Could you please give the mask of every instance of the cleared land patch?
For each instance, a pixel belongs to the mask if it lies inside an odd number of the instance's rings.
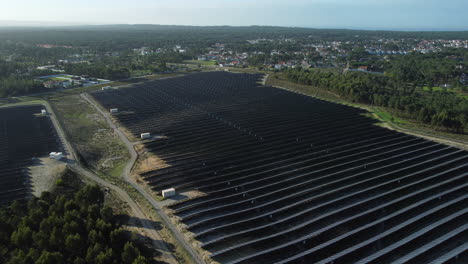
[[[54,108],[67,134],[70,141],[75,147],[83,161],[94,169],[112,177],[119,178],[126,163],[129,157],[127,150],[112,129],[110,129],[102,116],[95,112],[93,108],[78,95],[70,95],[51,99],[51,104]]]

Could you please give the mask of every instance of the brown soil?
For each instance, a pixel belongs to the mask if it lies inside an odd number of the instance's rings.
[[[136,174],[140,174],[144,172],[153,170],[158,169],[165,168],[170,166],[164,161],[158,157],[150,154],[146,153],[142,155],[141,154],[141,158],[139,158],[136,165],[135,164],[134,173]],[[137,147],[139,145],[135,146],[136,151],[139,153],[139,152],[137,148]]]

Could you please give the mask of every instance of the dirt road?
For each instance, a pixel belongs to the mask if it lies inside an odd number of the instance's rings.
[[[126,191],[100,178],[92,172],[86,169],[75,163],[73,164],[69,164],[68,167],[73,171],[90,179],[94,181],[100,185],[108,188],[114,191],[120,199],[126,202],[129,206],[132,212],[132,215],[136,217],[140,223],[144,230],[145,235],[151,239],[154,247],[160,251],[162,255],[161,258],[166,262],[172,264],[177,264],[178,262],[172,254],[169,248],[167,248],[166,244],[157,231],[151,222],[142,211],[138,205],[133,201]]]
[[[139,185],[133,180],[130,176],[131,171],[138,157],[138,155],[134,148],[134,143],[130,142],[123,132],[114,124],[110,117],[110,113],[104,111],[98,106],[96,102],[87,96],[87,94],[81,94],[81,97],[92,105],[106,120],[109,125],[118,135],[122,141],[127,147],[131,155],[131,159],[125,168],[122,176],[126,182],[133,186],[153,207],[157,211],[159,215],[166,225],[172,232],[177,240],[191,256],[194,261],[199,264],[205,263],[199,256],[190,244],[186,241],[184,237],[179,231],[173,224],[169,218],[162,210],[162,206],[150,195]]]
[[[80,165],[76,158],[77,156],[73,148],[66,138],[64,131],[57,119],[52,107],[48,103],[44,103],[49,113],[51,119],[57,131],[59,137],[63,144],[64,149],[63,150],[68,167],[73,171],[88,178],[95,182],[112,190],[125,202],[129,205],[133,215],[137,218],[144,230],[145,235],[152,240],[153,246],[161,252],[161,259],[168,263],[173,264],[179,263],[173,255],[160,235],[155,229],[151,221],[145,215],[138,204],[137,205],[124,189],[102,179],[94,173]],[[135,160],[133,158],[127,166],[130,171]]]

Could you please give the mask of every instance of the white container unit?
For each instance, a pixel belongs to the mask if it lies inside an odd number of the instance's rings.
[[[61,152],[57,152],[55,155],[55,159],[57,160],[61,160],[63,157],[63,153]]]
[[[165,198],[171,197],[176,195],[176,192],[174,188],[170,188],[170,189],[163,190],[162,192],[162,196]]]
[[[41,113],[43,116],[47,115],[47,112],[44,108],[43,110],[42,108]]]
[[[61,152],[52,152],[49,154],[49,158],[57,160],[59,160],[63,158],[63,153]]]
[[[110,108],[110,113],[114,113],[112,114],[117,113],[118,113],[118,108],[112,108],[111,110]]]
[[[149,133],[142,133],[141,135],[141,139],[147,139],[151,137],[151,134]]]

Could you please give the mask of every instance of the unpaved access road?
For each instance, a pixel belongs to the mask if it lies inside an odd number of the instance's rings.
[[[75,151],[70,143],[66,138],[64,131],[57,119],[52,107],[46,103],[45,105],[49,113],[49,115],[55,127],[59,137],[62,142],[63,150],[66,159],[67,166],[73,171],[88,178],[89,179],[97,183],[114,191],[118,197],[128,204],[134,216],[137,218],[144,230],[145,235],[152,240],[154,247],[160,251],[162,255],[159,257],[167,263],[171,264],[175,264],[179,263],[153,225],[150,219],[147,218],[137,203],[130,197],[126,191],[116,185],[104,180],[91,171],[80,165],[76,158],[77,156]],[[135,160],[132,159],[126,167],[131,169]]]
[[[81,97],[92,105],[106,120],[109,125],[118,135],[122,141],[127,147],[131,155],[131,159],[125,168],[122,175],[123,179],[138,191],[153,207],[164,222],[167,227],[171,230],[178,243],[183,246],[185,250],[189,253],[194,262],[198,264],[202,264],[205,263],[200,257],[193,247],[187,242],[185,238],[175,226],[171,221],[167,215],[163,212],[162,207],[158,202],[130,177],[132,169],[138,157],[138,155],[134,148],[134,143],[130,142],[123,132],[117,127],[111,119],[110,113],[104,111],[99,107],[97,103],[86,94],[82,93]]]

